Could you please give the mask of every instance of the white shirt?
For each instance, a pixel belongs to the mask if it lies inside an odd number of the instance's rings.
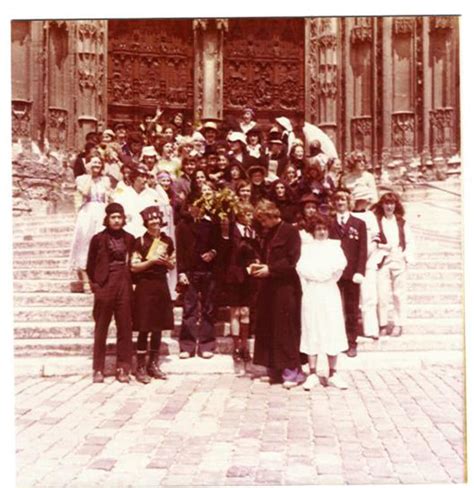
[[[339,225],[343,225],[347,224],[348,220],[349,219],[351,214],[348,211],[342,214],[337,214],[337,221]]]

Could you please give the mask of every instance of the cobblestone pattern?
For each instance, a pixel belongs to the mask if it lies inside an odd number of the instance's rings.
[[[157,381],[145,386],[134,382],[125,386],[108,377],[104,384],[91,384],[91,377],[18,378],[16,383],[17,487],[123,487],[216,485],[464,483],[464,385],[462,369],[436,367],[428,370],[363,371],[346,372],[351,389],[344,391],[319,386],[309,393],[299,388],[290,391],[243,376],[223,375],[174,375],[167,382]]]

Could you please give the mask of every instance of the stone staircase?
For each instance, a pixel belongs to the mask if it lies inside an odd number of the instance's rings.
[[[402,336],[398,338],[383,337],[377,342],[360,338],[358,358],[350,359],[341,354],[340,368],[374,368],[404,366],[408,364],[415,366],[444,363],[463,364],[463,278],[460,198],[437,189],[417,189],[406,191],[407,217],[413,228],[416,240],[417,262],[409,271],[409,318]],[[70,293],[70,283],[75,277],[66,267],[75,218],[73,214],[44,216],[25,216],[14,219],[13,238],[14,341],[17,371],[31,374],[87,373],[90,369],[93,331],[92,312],[93,295],[89,294]],[[179,349],[177,339],[181,322],[181,307],[175,307],[175,329],[164,334],[162,354],[166,356],[163,368],[175,372],[191,371],[198,364],[207,363],[204,369],[208,372],[235,371],[229,352],[232,348],[232,341],[228,334],[228,311],[224,308],[219,310],[216,328],[219,355],[209,362],[195,358],[184,362],[175,359]],[[112,343],[116,328],[112,323],[109,334]]]

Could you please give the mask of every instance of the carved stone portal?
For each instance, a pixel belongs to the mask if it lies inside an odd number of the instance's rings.
[[[21,137],[31,137],[31,102],[27,101],[13,100],[12,105],[12,134],[14,141]]]

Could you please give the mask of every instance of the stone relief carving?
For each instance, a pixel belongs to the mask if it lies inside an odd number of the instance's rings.
[[[430,27],[432,31],[441,30],[450,30],[454,29],[455,25],[456,19],[455,17],[445,16],[435,16],[430,18]]]
[[[366,152],[366,154],[371,154],[372,148],[372,135],[373,125],[371,116],[362,116],[358,117],[353,117],[351,121],[351,128],[352,150],[361,150]]]
[[[49,108],[48,127],[48,139],[50,143],[60,146],[63,146],[66,141],[67,135],[67,116],[68,118],[67,110],[56,108]]]
[[[399,112],[392,114],[392,144],[395,148],[400,147],[413,147],[414,142],[415,124],[415,115],[411,112]]]
[[[393,35],[398,36],[411,36],[415,29],[415,18],[395,17],[393,20]]]
[[[368,17],[360,17],[354,19],[354,24],[351,31],[351,43],[356,44],[371,43],[373,39],[372,19]]]
[[[14,139],[21,137],[27,137],[31,135],[31,113],[32,103],[28,101],[12,100],[12,135]]]

